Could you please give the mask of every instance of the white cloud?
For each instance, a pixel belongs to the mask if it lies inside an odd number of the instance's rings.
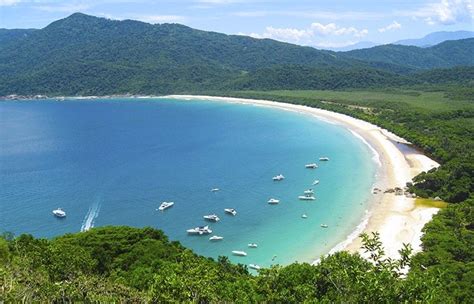
[[[441,0],[440,2],[432,3],[413,11],[405,11],[399,12],[399,15],[412,17],[416,19],[421,19],[430,25],[439,24],[449,25],[464,22],[472,22],[474,19],[474,4],[473,0]]]
[[[21,2],[21,0],[0,0],[0,6],[12,6],[17,4]]]
[[[393,21],[392,23],[384,27],[378,29],[379,32],[382,33],[387,31],[396,30],[402,28],[402,25],[396,21]]]
[[[313,33],[315,33],[323,35],[334,35],[339,36],[344,35],[348,35],[356,37],[363,37],[367,35],[369,30],[365,29],[360,30],[354,27],[340,27],[335,24],[336,23],[331,23],[324,25],[320,23],[312,23],[311,25],[311,29]]]
[[[261,39],[268,38],[293,43],[308,45],[325,46],[329,44],[329,42],[322,42],[320,41],[323,37],[326,41],[328,37],[334,38],[335,37],[346,37],[361,38],[368,34],[368,29],[358,29],[354,27],[341,27],[334,23],[325,24],[317,23],[311,23],[309,27],[301,29],[291,28],[278,28],[270,26],[265,28],[264,32],[260,34],[256,33],[246,34],[249,36]],[[344,45],[356,43],[353,41],[345,41]],[[239,33],[239,35],[247,35],[243,33]],[[334,46],[337,42],[332,42]]]
[[[84,4],[64,3],[66,4],[48,5],[42,5],[34,6],[34,8],[42,11],[51,12],[58,12],[71,13],[84,11],[90,8],[90,5]]]

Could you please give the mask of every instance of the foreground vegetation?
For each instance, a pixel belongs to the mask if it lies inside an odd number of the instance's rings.
[[[103,227],[86,232],[66,235],[52,240],[38,239],[25,235],[13,239],[6,236],[0,239],[0,301],[11,302],[154,302],[158,303],[181,302],[232,302],[241,303],[264,302],[283,302],[288,303],[319,302],[383,303],[424,301],[422,302],[448,302],[468,300],[469,294],[458,294],[455,298],[445,292],[438,277],[440,272],[416,271],[403,278],[402,270],[410,261],[410,248],[406,247],[401,252],[401,260],[388,260],[383,258],[383,250],[377,235],[363,236],[364,247],[371,256],[371,263],[356,254],[338,253],[323,259],[319,265],[293,264],[285,267],[277,266],[261,270],[258,275],[252,276],[244,265],[232,265],[225,257],[215,261],[196,255],[175,242],[169,242],[162,232],[151,228]]]

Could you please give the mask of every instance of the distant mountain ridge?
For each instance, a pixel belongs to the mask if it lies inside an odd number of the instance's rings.
[[[474,66],[474,38],[451,41],[446,41],[432,47],[424,48],[391,44],[378,46],[371,48],[351,51],[342,53],[349,58],[357,59],[372,63],[372,66],[378,67],[377,63],[401,65],[408,68],[417,69],[448,68],[458,66]]]
[[[445,31],[441,31],[437,32],[433,32],[421,38],[417,39],[410,39],[400,40],[392,43],[394,44],[410,46],[427,47],[433,46],[448,40],[458,40],[463,39],[474,38],[474,31],[455,31],[451,32]]]
[[[130,20],[118,21],[76,13],[66,18],[56,21],[42,29],[23,32],[0,31],[0,38],[5,42],[0,44],[0,96],[9,94],[98,95],[130,93],[145,94],[160,94],[255,88],[308,88],[329,89],[410,83],[416,81],[407,75],[412,72],[434,68],[449,68],[457,66],[473,66],[472,52],[474,39],[452,42],[446,46],[441,45],[426,49],[396,45],[381,46],[367,49],[347,52],[333,52],[290,44],[268,39],[255,39],[250,37],[202,31],[178,24],[151,24]]]

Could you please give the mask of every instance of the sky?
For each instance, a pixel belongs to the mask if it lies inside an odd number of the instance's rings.
[[[119,20],[132,19],[152,23],[180,23],[194,28],[231,34],[248,35],[257,38],[269,38],[281,41],[321,48],[334,48],[347,46],[362,41],[369,41],[377,43],[388,43],[407,38],[419,38],[429,33],[437,31],[474,30],[474,0],[343,0],[318,1],[314,0],[259,0],[255,1],[245,0],[99,0],[92,1],[79,0],[0,0],[0,28],[43,28],[53,21],[66,17],[76,11],[96,16]]]

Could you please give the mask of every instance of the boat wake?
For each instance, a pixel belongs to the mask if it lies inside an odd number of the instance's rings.
[[[89,209],[83,221],[81,228],[81,232],[87,231],[92,228],[94,227],[95,219],[98,217],[101,205],[100,200],[99,198]]]

